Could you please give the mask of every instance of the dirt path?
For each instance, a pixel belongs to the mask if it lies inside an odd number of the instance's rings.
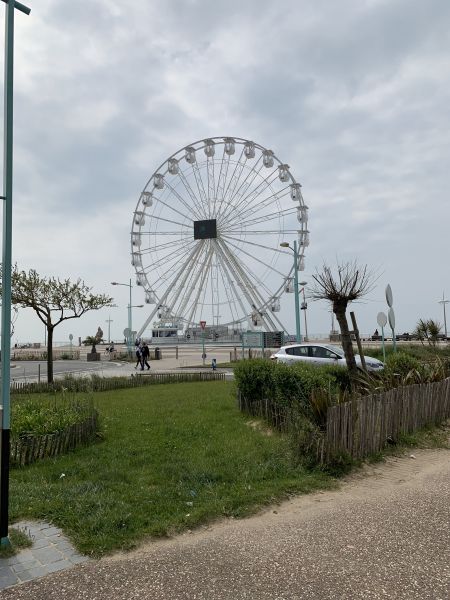
[[[447,600],[450,596],[450,450],[419,450],[400,458],[389,458],[386,462],[371,466],[345,480],[341,489],[295,498],[248,519],[223,521],[208,528],[164,541],[147,544],[135,552],[104,559],[4,591],[1,597],[23,599],[133,599],[142,598],[180,600],[188,599],[233,600],[367,599],[390,598],[410,600]]]

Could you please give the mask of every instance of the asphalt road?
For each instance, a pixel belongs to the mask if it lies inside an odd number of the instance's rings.
[[[55,376],[62,376],[66,374],[88,374],[97,372],[106,375],[108,370],[116,370],[124,364],[112,361],[87,362],[86,360],[71,360],[67,361],[59,360],[54,360],[53,367]],[[21,382],[30,380],[35,382],[38,378],[40,368],[40,375],[43,381],[46,381],[47,367],[46,361],[13,361],[11,364],[11,380]]]

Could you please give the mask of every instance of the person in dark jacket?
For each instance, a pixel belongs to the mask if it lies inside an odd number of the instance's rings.
[[[142,349],[141,347],[142,359],[142,370],[144,370],[144,366],[147,366],[147,370],[149,370],[150,366],[148,362],[148,359],[150,355],[150,351],[146,342],[143,342]]]

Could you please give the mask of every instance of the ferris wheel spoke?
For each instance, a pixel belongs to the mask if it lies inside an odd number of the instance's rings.
[[[251,254],[243,249],[244,248],[239,248],[239,246],[229,241],[228,240],[228,245],[229,245],[235,248],[253,260],[254,260],[260,264],[276,273],[282,277],[286,276],[285,275],[275,268],[269,264],[262,260],[258,258],[253,254]]]
[[[227,286],[227,282],[229,285],[230,283],[228,279],[228,275],[224,269],[221,262],[219,254],[216,251],[217,262],[219,271],[222,275],[222,281],[225,294],[231,314],[232,320],[236,322],[237,318],[238,312],[237,313],[236,301],[232,294],[232,288]],[[230,292],[231,290],[231,296]]]
[[[151,288],[155,290],[159,289],[169,277],[171,273],[169,272],[173,269],[175,269],[175,276],[180,273],[181,269],[189,269],[190,265],[195,258],[197,254],[200,250],[200,245],[196,245],[192,250],[189,255],[188,260],[180,267],[178,263],[178,258],[186,253],[178,252],[173,258],[173,264],[169,269],[165,269],[165,273],[163,277],[160,276],[157,281],[151,284]],[[165,268],[167,265],[167,262],[164,257],[158,260],[158,264],[154,263],[152,265],[152,270],[154,270],[158,267],[160,262]]]
[[[176,291],[175,296],[179,298],[178,311],[180,314],[184,314],[189,303],[189,299],[192,295],[199,278],[200,278],[204,264],[207,259],[207,254],[205,246],[202,240],[199,253],[194,258],[193,263],[181,285],[179,286],[179,290]],[[201,259],[204,254],[205,258]]]
[[[239,159],[236,164],[227,186],[223,194],[222,200],[216,215],[217,220],[222,216],[222,211],[226,209],[227,204],[225,201],[226,198],[232,198],[238,184],[241,175],[247,163],[247,159],[244,154],[244,149],[242,149]]]
[[[286,216],[290,216],[296,214],[296,207],[292,207],[287,209],[286,209],[267,214],[264,214],[260,216],[255,218],[251,218],[246,221],[238,217],[229,221],[225,226],[221,226],[221,231],[226,231],[228,227],[235,225],[237,221],[241,229],[243,229],[247,226],[254,225],[264,222],[270,221],[282,217]]]
[[[268,176],[261,181],[259,183],[250,193],[245,196],[241,198],[240,202],[235,205],[235,211],[239,212],[241,206],[246,205],[245,211],[248,211],[250,206],[254,205],[253,204],[266,189],[271,186],[276,179],[278,175],[278,171],[276,168],[274,171],[270,172]]]
[[[189,182],[184,173],[180,170],[178,174],[180,179],[182,182],[185,189],[192,201],[193,207],[195,207],[196,211],[197,212],[193,211],[198,221],[199,219],[200,221],[205,212],[204,204],[202,202],[202,198],[201,193],[199,198],[197,197],[194,191],[190,185]],[[200,187],[198,192],[200,193]],[[198,187],[198,181],[197,184]]]
[[[188,325],[193,323],[194,316],[198,306],[199,299],[209,267],[209,262],[212,257],[212,252],[209,250],[206,257],[205,268],[201,271],[199,271],[198,276],[195,281],[195,285],[199,282],[194,300],[191,306],[189,315],[188,320]],[[196,290],[194,285],[193,290]]]
[[[238,282],[251,307],[256,308],[258,304],[261,304],[262,298],[258,292],[255,285],[242,268],[241,265],[227,245],[221,240],[218,245],[228,260],[228,264],[233,267],[233,271]]]
[[[188,228],[193,229],[193,225],[188,225],[185,223],[181,223],[177,221],[169,219],[153,214],[149,217],[158,221],[163,221],[171,224],[178,225],[183,228]],[[151,231],[147,232],[151,234]]]
[[[167,271],[171,270],[169,266],[172,262],[176,264],[179,257],[186,254],[187,247],[183,244],[177,249],[173,249],[157,259],[152,262],[151,268],[154,268],[160,265],[160,264],[165,266]],[[148,271],[150,267],[145,270],[144,268],[144,272]],[[169,248],[165,248],[165,250],[169,250]],[[153,252],[158,256],[154,250]]]
[[[157,250],[163,250],[168,248],[173,249],[175,244],[175,246],[180,245],[186,250],[188,246],[195,244],[195,240],[190,240],[191,236],[186,236],[186,239],[178,240],[173,240],[161,244],[157,244]],[[150,254],[155,251],[155,246],[151,247],[145,248],[140,251],[140,255],[144,255]],[[189,237],[189,242],[188,240]]]
[[[207,199],[207,195],[205,189],[204,184],[198,165],[197,160],[191,165],[194,176],[199,194],[199,197],[201,201],[202,209],[202,215],[206,215]]]
[[[248,204],[248,198],[250,198],[261,193],[270,186],[271,180],[275,180],[276,176],[277,170],[271,171],[265,178],[261,173],[265,167],[262,163],[258,170],[256,170],[256,165],[248,172],[241,185],[239,191],[239,195],[235,194],[231,199],[230,206],[233,207],[228,209],[228,213],[232,210],[235,212],[239,212],[241,206]],[[253,184],[258,176],[262,179],[254,188]]]
[[[156,314],[158,310],[158,306],[162,305],[165,301],[170,292],[171,288],[170,285],[166,290],[164,294],[158,298],[157,294],[155,294],[157,301],[158,301],[155,307],[151,312],[144,324],[139,330],[136,337],[140,337]],[[181,276],[182,274],[187,272],[186,269],[195,253],[199,251],[199,246],[195,246],[184,263],[181,264],[177,274],[173,281],[172,280],[172,285],[175,285],[177,281]]]
[[[225,152],[225,145],[224,149],[220,169],[216,193],[215,196],[213,212],[213,217],[217,219],[217,215],[220,211],[223,201],[225,197],[225,191],[230,163],[231,155]],[[242,147],[241,155],[240,160],[244,151],[244,150]],[[219,204],[217,204],[217,200],[219,200]]]
[[[167,188],[171,193],[174,197],[176,197],[181,204],[189,211],[187,212],[193,212],[197,215],[197,214],[194,209],[198,209],[198,208],[194,202],[194,206],[190,206],[180,193],[167,181],[165,181],[165,184]],[[179,175],[181,180],[183,181],[183,176],[181,171],[180,169]],[[192,201],[192,196],[191,199]]]
[[[298,230],[290,229],[278,230],[246,230],[244,235],[261,235],[261,234],[265,235],[270,234],[268,235],[289,234],[298,234]],[[227,233],[238,233],[242,230],[234,228],[227,231]]]
[[[278,211],[273,213],[269,213],[269,215],[263,213],[258,218],[258,213],[267,210],[270,206],[270,210],[275,201],[279,205],[281,201],[285,196],[289,195],[289,191],[286,191],[282,194],[278,192],[272,194],[263,200],[257,203],[253,206],[248,206],[241,212],[236,212],[232,214],[225,224],[226,227],[236,222],[243,224],[244,222],[248,224],[248,221],[246,221],[249,217],[257,219],[264,220],[271,214],[277,216],[281,216],[289,213],[294,214],[297,209],[296,205],[282,211]]]
[[[222,237],[226,239],[230,239],[240,243],[242,243],[255,247],[261,248],[267,251],[269,247],[266,245],[259,244],[255,242],[251,242],[242,238],[243,239],[233,237],[227,234],[228,235],[222,235]],[[283,251],[276,247],[270,249],[271,252],[275,252],[284,255],[289,254],[284,251]]]
[[[260,176],[261,172],[264,168],[261,156],[254,166],[249,169],[246,175],[235,191],[230,196],[228,204],[223,214],[223,218],[226,219],[230,212],[235,210],[240,203],[240,201],[247,192],[250,187],[258,176]]]
[[[168,209],[176,213],[185,219],[189,222],[192,222],[192,210],[190,215],[185,215],[187,214],[183,213],[174,207],[160,199],[158,199],[158,204],[162,204],[164,206]]]
[[[214,197],[215,191],[215,176],[214,159],[208,156],[207,159],[207,175],[208,197],[208,218],[211,218],[211,203]]]
[[[242,262],[238,260],[228,245],[221,241],[221,247],[227,255],[230,261],[232,261],[242,280],[252,291],[255,300],[252,305],[254,305],[256,309],[260,311],[267,304],[267,300],[264,299],[258,290],[258,284],[270,297],[272,293],[258,277],[252,272],[247,273],[247,271],[243,266]],[[271,320],[269,316],[267,320]]]
[[[234,296],[241,308],[242,312],[244,316],[248,316],[251,312],[251,308],[252,300],[244,291],[244,295],[250,306],[247,309],[245,306],[242,299],[242,294],[237,290],[235,284],[236,280],[242,288],[242,283],[232,267],[226,259],[218,242],[215,243],[217,253],[224,273],[226,274],[230,287],[233,291]]]

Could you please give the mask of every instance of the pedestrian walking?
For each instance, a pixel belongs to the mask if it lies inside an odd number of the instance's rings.
[[[150,355],[150,351],[146,342],[143,342],[142,349],[141,347],[142,357],[142,370],[144,370],[144,367],[147,366],[147,370],[149,370],[150,366],[148,362],[148,359]]]
[[[136,353],[135,351],[137,361],[135,367],[136,370],[140,365],[140,370],[144,370],[143,363],[143,357],[142,348],[140,345],[136,345]]]

